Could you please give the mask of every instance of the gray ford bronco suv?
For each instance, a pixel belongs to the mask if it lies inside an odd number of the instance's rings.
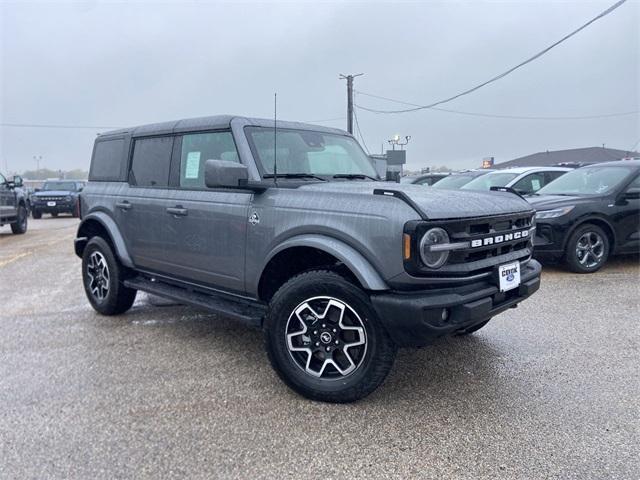
[[[92,308],[105,315],[120,315],[132,306],[138,290],[207,309],[263,329],[269,361],[282,380],[295,391],[316,401],[347,402],[363,398],[381,384],[391,368],[397,347],[423,346],[447,334],[470,334],[485,325],[493,316],[515,306],[539,288],[540,264],[531,258],[535,213],[527,202],[513,193],[435,190],[421,186],[380,182],[369,158],[352,136],[341,130],[298,123],[229,116],[217,116],[148,125],[105,133],[95,140],[88,184],[80,195],[82,219],[75,242],[75,251],[82,260],[83,285]]]

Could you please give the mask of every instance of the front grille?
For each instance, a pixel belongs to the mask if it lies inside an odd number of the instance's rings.
[[[66,196],[39,196],[36,198],[40,201],[52,201],[61,202],[66,201]]]
[[[444,220],[445,221],[409,222],[405,227],[405,231],[411,234],[414,240],[412,251],[418,252],[420,239],[427,230],[434,227],[440,227],[446,230],[452,244],[467,243],[469,247],[450,251],[447,263],[440,268],[433,270],[424,267],[419,259],[415,257],[405,262],[405,270],[414,275],[436,277],[470,277],[493,271],[495,266],[513,261],[527,261],[533,252],[534,214],[530,211],[524,213],[466,219]],[[525,237],[522,232],[528,232]]]
[[[482,240],[495,237],[506,236],[512,233],[531,229],[533,225],[533,214],[520,215],[505,219],[501,217],[484,219],[476,222],[454,222],[443,225],[448,231],[452,243],[465,241]],[[454,251],[451,252],[448,263],[453,264],[465,264],[521,251],[525,254],[533,236],[532,233],[524,239],[515,239],[485,246]]]

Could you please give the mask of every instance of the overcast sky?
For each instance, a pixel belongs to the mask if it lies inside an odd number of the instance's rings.
[[[346,128],[346,89],[338,74],[363,73],[354,86],[361,91],[421,104],[448,97],[504,71],[557,40],[607,8],[614,0],[597,1],[405,2],[326,2],[254,3],[189,1],[175,2],[0,2],[1,123],[120,127],[181,118],[227,113],[251,116],[272,117],[274,92],[278,92],[280,119],[325,122],[321,124]],[[583,116],[639,110],[640,68],[640,2],[632,0],[537,60],[494,84],[441,107],[462,111],[517,116]],[[483,156],[495,156],[497,162],[540,151],[601,145],[630,150],[640,139],[640,115],[584,120],[513,120],[468,116],[429,110],[399,115],[379,115],[360,110],[358,116],[365,142],[373,154],[394,134],[412,135],[408,150],[409,167],[444,165],[455,167],[478,167]],[[104,128],[78,129],[27,128],[4,126],[0,128],[0,169],[18,171],[35,168],[34,154],[43,156],[41,166],[55,169],[88,168],[93,139]],[[361,95],[355,101],[371,108],[392,109],[402,106]]]

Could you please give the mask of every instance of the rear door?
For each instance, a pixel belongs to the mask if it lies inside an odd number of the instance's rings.
[[[167,226],[166,259],[175,275],[196,283],[239,293],[245,292],[244,281],[245,247],[249,207],[253,197],[253,192],[235,189],[207,189],[204,180],[204,168],[206,160],[213,159],[240,162],[231,131],[225,131],[186,133],[176,138],[176,146],[171,169],[171,195],[164,203]]]
[[[616,201],[615,214],[613,217],[614,227],[616,231],[617,245],[618,251],[637,251],[640,247],[640,199],[623,199],[621,194]],[[640,189],[640,174],[630,184],[624,188],[623,193],[633,189],[635,190]]]
[[[115,203],[116,220],[123,232],[129,253],[136,267],[162,273],[168,273],[172,271],[165,255],[165,247],[169,218],[165,211],[166,198],[171,194],[168,186],[171,157],[174,139],[172,135],[133,138],[128,178],[128,186],[118,193]]]

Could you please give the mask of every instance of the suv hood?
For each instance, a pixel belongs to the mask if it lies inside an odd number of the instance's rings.
[[[588,203],[601,198],[600,196],[585,196],[573,195],[569,196],[565,195],[540,195],[538,196],[531,196],[527,197],[527,201],[532,204],[536,210],[546,210],[582,203]]]
[[[427,218],[440,220],[447,219],[468,218],[525,212],[534,210],[528,202],[512,193],[437,189],[421,185],[403,184],[386,182],[345,181],[343,182],[334,182],[316,183],[299,187],[302,190],[350,194],[373,195],[374,189],[384,189],[404,192],[420,209]],[[401,198],[395,201],[402,202]]]

